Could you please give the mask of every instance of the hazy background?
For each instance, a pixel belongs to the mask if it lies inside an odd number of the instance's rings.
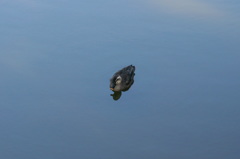
[[[240,64],[240,2],[236,0],[126,0],[117,1],[109,0],[71,1],[63,0],[1,0],[0,5],[0,106],[0,159],[67,159],[161,159],[227,159],[240,159],[240,133],[240,76],[239,72]],[[122,94],[122,98],[115,102],[110,95],[109,80],[113,73],[121,68],[131,64],[136,66],[135,83],[129,91]]]

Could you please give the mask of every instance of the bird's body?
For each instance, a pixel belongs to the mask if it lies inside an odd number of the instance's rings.
[[[110,89],[116,92],[121,91],[125,91],[129,89],[134,82],[135,68],[135,66],[130,65],[126,67],[125,67],[114,74],[110,80]]]

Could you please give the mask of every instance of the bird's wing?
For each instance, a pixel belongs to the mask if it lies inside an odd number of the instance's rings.
[[[131,83],[132,77],[133,76],[132,72],[126,72],[126,74],[124,74],[124,77],[126,85],[129,85],[127,84]]]

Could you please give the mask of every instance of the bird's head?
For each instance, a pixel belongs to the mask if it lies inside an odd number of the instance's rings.
[[[112,78],[110,82],[110,89],[113,91],[120,91],[121,81],[122,83],[122,77],[121,76],[117,76],[117,77]]]

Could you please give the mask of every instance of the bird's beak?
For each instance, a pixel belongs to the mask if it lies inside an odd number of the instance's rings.
[[[113,91],[115,89],[111,88],[109,89]]]

